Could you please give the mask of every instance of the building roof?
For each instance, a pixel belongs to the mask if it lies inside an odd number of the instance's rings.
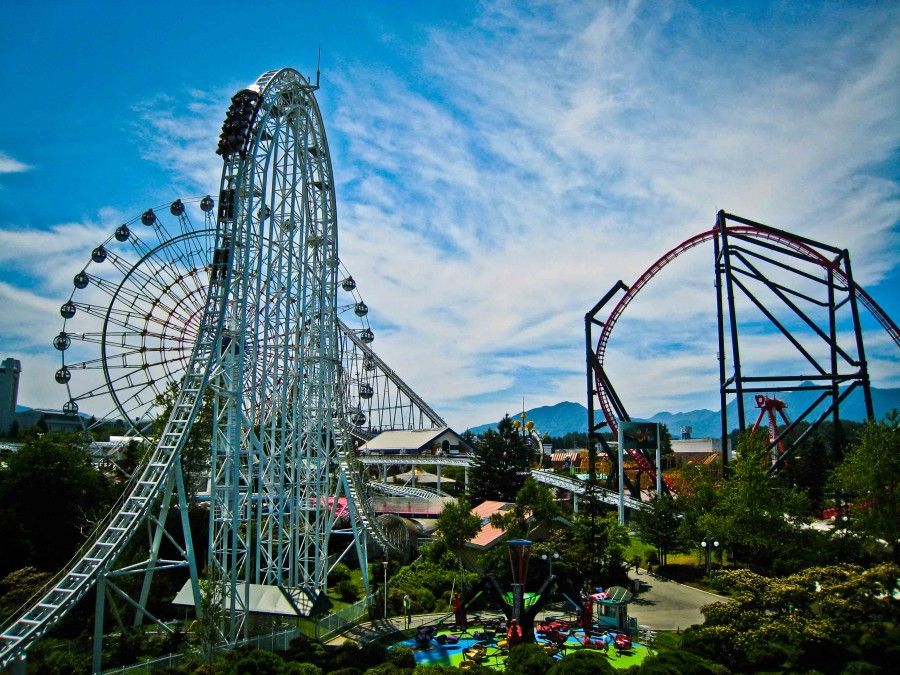
[[[497,528],[492,525],[489,520],[491,516],[496,513],[503,513],[512,509],[515,505],[514,503],[497,501],[485,501],[471,509],[471,513],[481,518],[482,523],[482,527],[478,534],[467,542],[467,546],[478,548],[483,550],[491,547],[497,540],[503,536],[504,531]]]
[[[308,614],[313,605],[302,593],[295,597],[289,599],[280,587],[272,585],[248,584],[238,583],[238,591],[242,598],[246,588],[246,594],[249,600],[248,610],[252,613],[267,614],[285,616],[295,616]],[[171,602],[176,605],[194,606],[194,602],[190,580],[187,580]],[[223,606],[227,598],[222,598]]]
[[[420,450],[428,446],[437,438],[448,431],[459,438],[458,434],[447,427],[441,427],[423,430],[385,431],[363,445],[359,448],[377,452],[388,450],[407,450],[411,451]]]

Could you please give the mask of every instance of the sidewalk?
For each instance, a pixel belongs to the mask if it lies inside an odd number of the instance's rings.
[[[371,622],[361,623],[326,641],[327,645],[339,645],[349,640],[362,643],[378,640],[387,636],[401,632],[405,629],[405,620],[403,616],[397,616]],[[416,629],[423,625],[435,623],[445,617],[452,617],[452,614],[441,613],[439,614],[431,614],[413,615],[411,618],[410,629]]]
[[[657,630],[682,630],[692,625],[703,623],[704,618],[700,610],[703,606],[728,599],[718,595],[659,577],[640,568],[637,572],[629,571],[629,578],[640,580],[645,590],[636,596],[628,607],[629,616],[635,617],[639,625],[645,625]]]

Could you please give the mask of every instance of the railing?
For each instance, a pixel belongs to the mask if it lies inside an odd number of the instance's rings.
[[[375,595],[372,594],[353,604],[326,616],[316,624],[316,637],[321,640],[326,640],[342,632],[347,628],[359,622],[359,620],[368,615],[369,608],[375,601]]]
[[[374,602],[375,595],[370,595],[355,603],[324,617],[316,623],[316,639],[325,640],[342,632],[367,615],[370,604]],[[239,641],[233,645],[220,644],[214,647],[214,651],[219,652],[239,647],[248,646],[271,651],[286,651],[292,641],[300,635],[298,627],[272,633],[255,636]],[[186,655],[181,653],[172,653],[165,656],[128,666],[104,671],[105,675],[152,673],[155,669],[175,666]]]

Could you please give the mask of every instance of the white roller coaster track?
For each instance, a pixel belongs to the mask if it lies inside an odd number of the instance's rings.
[[[51,582],[38,600],[6,626],[1,634],[0,667],[8,668],[19,654],[54,625],[78,602],[111,567],[114,561],[134,535],[180,462],[180,453],[191,425],[197,413],[208,378],[209,369],[220,337],[224,312],[222,306],[228,281],[227,277],[223,279],[211,279],[209,292],[198,336],[184,380],[169,418],[154,450],[140,475],[130,485],[116,507],[97,529],[97,534]]]

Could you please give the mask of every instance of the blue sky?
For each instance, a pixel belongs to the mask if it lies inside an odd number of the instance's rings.
[[[490,2],[207,3],[9,2],[0,29],[0,71],[6,91],[0,126],[0,355],[23,359],[20,403],[58,407],[63,402],[51,377],[58,359],[50,346],[73,275],[114,225],[173,197],[215,193],[220,165],[214,146],[229,95],[269,69],[287,65],[314,76],[317,47],[322,47],[322,88],[319,93],[335,167],[343,259],[371,308],[378,353],[456,427],[479,424],[516,408],[584,398],[582,315],[618,278],[630,283],[659,255],[692,234],[710,227],[719,208],[850,249],[857,278],[896,320],[900,313],[898,247],[900,156],[900,11],[895,3],[882,3]],[[615,335],[607,362],[632,414],[717,406],[709,250],[683,256],[637,301]],[[897,350],[878,330],[866,333],[873,381],[880,386],[900,386]],[[782,346],[768,333],[750,353],[762,363],[778,363]]]

